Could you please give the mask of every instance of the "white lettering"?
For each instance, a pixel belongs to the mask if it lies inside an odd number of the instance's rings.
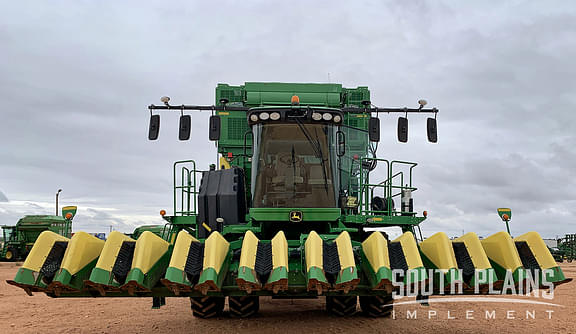
[[[473,313],[475,312],[472,310],[467,310],[466,313],[466,319],[469,320],[474,320]]]
[[[535,319],[535,312],[533,309],[531,312],[527,310],[526,311],[526,319],[532,318],[530,319]]]
[[[509,320],[515,319],[515,311],[513,310],[508,310],[507,313],[507,319],[511,319]]]
[[[551,310],[546,310],[546,311],[548,314],[548,319],[551,319],[552,315],[552,313],[555,311]]]
[[[447,319],[450,320],[457,319],[455,317],[451,317],[451,314],[449,310],[447,313]]]
[[[407,310],[406,317],[407,315],[407,319],[417,319],[417,310],[414,310],[413,313],[409,310]]]
[[[433,310],[429,310],[428,313],[428,319],[432,319],[430,318],[435,317],[437,316],[437,311]]]
[[[496,314],[494,310],[490,311],[492,312],[486,311],[485,312],[485,318],[488,319],[494,319],[496,318]]]

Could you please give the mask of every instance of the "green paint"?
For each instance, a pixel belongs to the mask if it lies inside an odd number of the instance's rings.
[[[188,280],[185,272],[176,268],[172,267],[169,267],[166,272],[165,279],[166,279],[174,283],[191,286],[191,284]]]
[[[326,278],[322,269],[318,267],[311,267],[307,273],[306,280],[307,284],[310,280],[316,280],[319,282],[328,283]]]
[[[269,284],[277,282],[283,279],[288,279],[288,269],[285,267],[280,267],[273,269],[270,275],[267,283]]]
[[[94,283],[118,287],[119,285],[118,283],[114,281],[112,272],[107,271],[101,268],[100,268],[95,267],[92,271],[90,275],[89,281],[93,282]]]
[[[261,284],[255,276],[254,269],[249,267],[243,266],[238,268],[238,279],[243,279],[244,281],[256,284]]]

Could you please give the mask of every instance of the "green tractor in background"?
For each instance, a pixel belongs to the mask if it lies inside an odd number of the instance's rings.
[[[418,108],[379,108],[372,105],[368,87],[345,88],[338,84],[261,83],[249,82],[238,87],[220,83],[216,89],[216,105],[171,105],[168,97],[162,97],[163,106],[150,105],[149,140],[158,139],[161,110],[180,113],[179,140],[189,140],[192,122],[190,111],[210,112],[209,139],[217,143],[220,161],[204,170],[198,169],[194,160],[176,161],[173,166],[173,213],[159,212],[166,222],[161,234],[145,231],[132,237],[113,231],[105,242],[80,231],[70,239],[51,232],[43,233],[11,284],[24,289],[27,293],[42,292],[54,297],[152,297],[154,308],[164,305],[166,297],[190,297],[193,314],[201,319],[221,315],[226,303],[231,316],[248,317],[258,313],[260,297],[285,298],[326,298],[327,312],[340,316],[353,315],[359,307],[366,316],[389,316],[393,306],[393,293],[433,281],[432,293],[488,294],[490,285],[501,286],[509,272],[516,285],[524,285],[530,273],[556,285],[568,281],[537,233],[529,232],[514,238],[504,230],[482,240],[473,232],[452,240],[442,231],[423,240],[419,226],[426,218],[428,212],[415,210],[413,194],[417,189],[413,181],[414,162],[385,159],[376,155],[380,134],[380,116],[398,112],[398,141],[408,142],[408,114],[427,114],[427,139],[437,143],[436,116],[438,109],[425,109],[426,101],[420,99]],[[390,237],[382,228],[397,228],[398,237]],[[452,292],[452,284],[461,284],[463,291]]]
[[[76,206],[62,207],[62,216],[48,215],[28,215],[20,219],[15,226],[1,226],[3,237],[3,244],[0,253],[0,260],[5,261],[21,261],[25,259],[41,233],[45,231],[50,231],[70,239],[71,235],[71,228],[72,220],[77,210]]]

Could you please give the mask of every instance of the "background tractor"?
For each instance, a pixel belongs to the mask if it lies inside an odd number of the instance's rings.
[[[339,84],[249,83],[239,86],[219,84],[216,89],[216,104],[211,106],[171,105],[168,96],[161,99],[163,106],[150,105],[149,140],[159,137],[160,112],[180,112],[179,140],[189,140],[192,121],[191,112],[210,112],[209,139],[217,143],[219,161],[206,169],[198,169],[194,160],[176,161],[173,166],[174,181],[172,213],[159,212],[166,222],[161,233],[143,232],[131,237],[113,231],[105,242],[80,231],[70,239],[45,231],[14,279],[8,282],[31,294],[37,291],[56,297],[153,297],[153,307],[163,306],[166,297],[189,297],[194,316],[205,318],[222,315],[227,297],[231,316],[247,317],[258,313],[260,296],[276,298],[326,298],[326,311],[339,316],[353,315],[359,306],[364,314],[376,317],[389,315],[393,306],[392,293],[431,281],[433,294],[451,293],[451,285],[460,284],[464,290],[455,293],[486,294],[491,283],[500,286],[510,272],[516,286],[523,286],[531,273],[557,285],[567,281],[537,232],[529,232],[514,238],[504,231],[481,240],[472,232],[451,241],[443,231],[423,240],[419,226],[428,214],[416,209],[413,194],[417,190],[412,178],[417,163],[382,158],[376,155],[380,134],[380,115],[398,112],[398,141],[408,142],[408,114],[427,114],[427,137],[431,143],[437,142],[436,117],[438,110],[424,108],[426,101],[420,99],[418,108],[379,108],[372,105],[368,87],[344,88]],[[396,226],[402,233],[395,239],[377,229]]]
[[[25,259],[41,233],[45,231],[50,231],[68,238],[71,238],[71,228],[72,220],[76,212],[76,206],[62,207],[62,216],[48,215],[29,215],[20,219],[15,226],[2,226],[3,239],[4,241],[0,253],[0,260],[9,261],[20,261]]]

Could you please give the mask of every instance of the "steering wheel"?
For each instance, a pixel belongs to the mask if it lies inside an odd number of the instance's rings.
[[[285,153],[280,153],[278,159],[280,162],[286,165],[290,165],[293,163],[292,158],[292,154],[287,152],[283,152]],[[300,158],[296,155],[294,155],[294,162],[295,164],[300,162]]]

